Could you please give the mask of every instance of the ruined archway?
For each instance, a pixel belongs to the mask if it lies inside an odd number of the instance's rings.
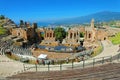
[[[88,38],[91,38],[91,34],[90,35],[89,33]]]

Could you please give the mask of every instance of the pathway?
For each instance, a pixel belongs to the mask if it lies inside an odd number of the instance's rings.
[[[1,56],[0,54],[0,77],[4,77],[14,74],[16,74],[16,72],[23,70],[23,63],[13,60],[10,59],[4,55]]]
[[[104,41],[102,41],[102,42],[104,49],[102,53],[94,57],[95,58],[103,57],[108,56],[114,56],[118,54],[118,52],[117,52],[119,48],[119,46],[117,45],[112,45],[112,43],[110,41],[106,40]]]
[[[119,51],[118,53],[119,47],[119,45],[113,45],[110,41],[106,40],[104,41],[102,41],[103,47],[103,51],[98,55],[85,61],[87,63],[92,63],[93,62],[93,58],[94,59],[100,60],[98,58],[102,59],[102,57],[106,57],[111,58],[109,57],[114,56],[120,53]],[[76,64],[77,64],[77,63],[76,62]]]

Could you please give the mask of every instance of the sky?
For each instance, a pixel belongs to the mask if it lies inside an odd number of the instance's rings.
[[[0,14],[4,15],[9,18],[10,18],[16,22],[20,21],[18,20],[32,21],[36,22],[41,21],[54,20],[68,18],[83,16],[94,13],[104,11],[109,11],[120,12],[120,0],[0,0]]]

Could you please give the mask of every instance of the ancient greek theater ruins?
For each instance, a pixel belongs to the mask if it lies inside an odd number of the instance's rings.
[[[100,27],[95,27],[95,20],[91,18],[90,25],[88,26],[78,26],[66,28],[67,27],[49,27],[39,28],[36,23],[31,24],[27,22],[25,22],[21,20],[19,25],[14,26],[9,29],[9,34],[0,36],[0,80],[119,80],[120,78],[120,65],[119,61],[120,57],[120,48],[119,44],[116,45],[115,46],[109,38],[114,36],[120,32],[120,29],[108,26]],[[61,34],[63,35],[59,37],[60,33]]]

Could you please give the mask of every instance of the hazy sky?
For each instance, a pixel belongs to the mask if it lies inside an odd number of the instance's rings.
[[[26,21],[34,21],[45,20],[56,19],[69,18],[73,17],[82,16],[93,13],[103,11],[115,11],[120,12],[120,0],[0,0],[0,14],[2,14],[14,20],[15,21],[20,21],[18,20],[22,19]]]

